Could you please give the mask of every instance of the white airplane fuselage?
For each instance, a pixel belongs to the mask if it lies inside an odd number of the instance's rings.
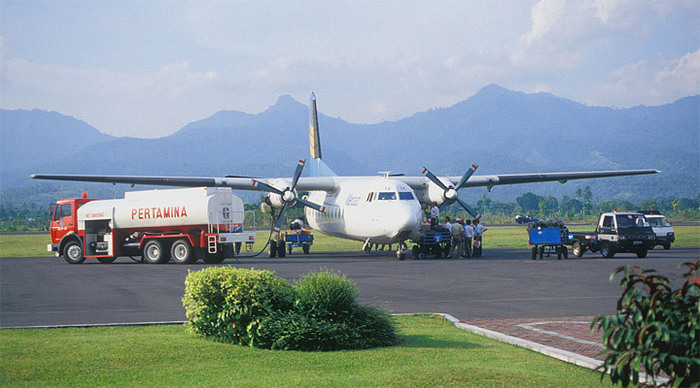
[[[337,183],[337,190],[329,192],[323,191],[309,191],[308,201],[325,205],[325,214],[310,208],[305,209],[308,224],[312,228],[333,236],[380,244],[403,242],[419,231],[422,218],[421,206],[412,188],[408,185],[395,178],[369,178],[345,179]]]

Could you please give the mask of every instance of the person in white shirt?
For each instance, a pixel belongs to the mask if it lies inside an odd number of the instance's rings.
[[[451,232],[452,232],[452,224],[451,226],[449,217],[445,217],[445,221],[444,228]]]
[[[431,229],[438,225],[439,219],[440,210],[439,209],[436,202],[433,202],[430,211],[430,221]]]
[[[482,234],[488,229],[481,224],[477,218],[474,222],[474,238],[475,244],[474,242],[475,248],[473,254],[474,257],[481,257],[482,253]],[[477,247],[478,244],[478,249]]]
[[[471,224],[471,220],[467,219],[464,228],[464,243],[465,249],[463,257],[468,258],[472,257],[472,239],[474,235],[474,230]]]

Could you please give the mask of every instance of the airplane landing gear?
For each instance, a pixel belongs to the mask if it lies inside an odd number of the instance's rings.
[[[400,260],[405,260],[407,249],[408,251],[407,245],[405,242],[401,241],[400,243],[399,241],[397,252],[396,250],[397,258]]]

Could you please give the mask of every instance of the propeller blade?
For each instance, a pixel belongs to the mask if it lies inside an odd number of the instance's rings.
[[[478,165],[474,164],[471,167],[464,175],[460,180],[458,184],[455,188],[455,189],[459,190],[458,189],[462,188],[462,187],[474,173],[478,167]]]
[[[298,164],[294,173],[291,188],[292,191],[296,187],[298,180],[301,175],[305,163],[305,159],[300,159]]]
[[[312,208],[323,213],[325,213],[325,206],[321,206],[314,203],[298,197],[296,201],[304,205],[304,206]]]
[[[478,213],[473,210],[470,206],[460,199],[458,198],[457,200],[462,207],[475,219],[480,220],[481,218],[481,214]]]
[[[448,189],[437,177],[426,168],[424,167],[423,171],[422,173],[427,176],[426,177],[445,191],[449,190]]]
[[[281,223],[282,225],[284,215],[288,205],[285,203],[280,211],[280,212],[275,223],[273,230],[274,233],[279,233],[281,228]]]
[[[283,191],[280,190],[263,182],[253,179],[252,184],[253,186],[262,190],[278,194],[279,196],[283,195]]]

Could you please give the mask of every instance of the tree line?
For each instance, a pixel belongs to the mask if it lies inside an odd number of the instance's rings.
[[[692,220],[700,220],[700,193],[694,198],[666,198],[648,199],[637,202],[626,200],[607,200],[595,201],[590,186],[579,188],[573,198],[565,195],[560,198],[535,194],[529,191],[516,198],[515,202],[502,202],[491,199],[485,194],[476,201],[475,208],[482,214],[484,223],[508,223],[513,221],[516,215],[529,215],[541,219],[558,219],[566,221],[586,221],[595,222],[601,212],[612,211],[616,208],[620,211],[657,210],[673,221]],[[39,206],[33,203],[17,205],[3,202],[0,206],[0,231],[18,231],[47,230],[51,211],[48,206]],[[255,225],[262,227],[270,227],[270,215],[261,211],[259,204],[245,204],[246,218],[246,226]],[[467,218],[468,216],[458,204],[453,204],[442,209],[442,215],[454,218]],[[283,228],[295,218],[303,215],[303,208],[294,206],[286,212]]]

